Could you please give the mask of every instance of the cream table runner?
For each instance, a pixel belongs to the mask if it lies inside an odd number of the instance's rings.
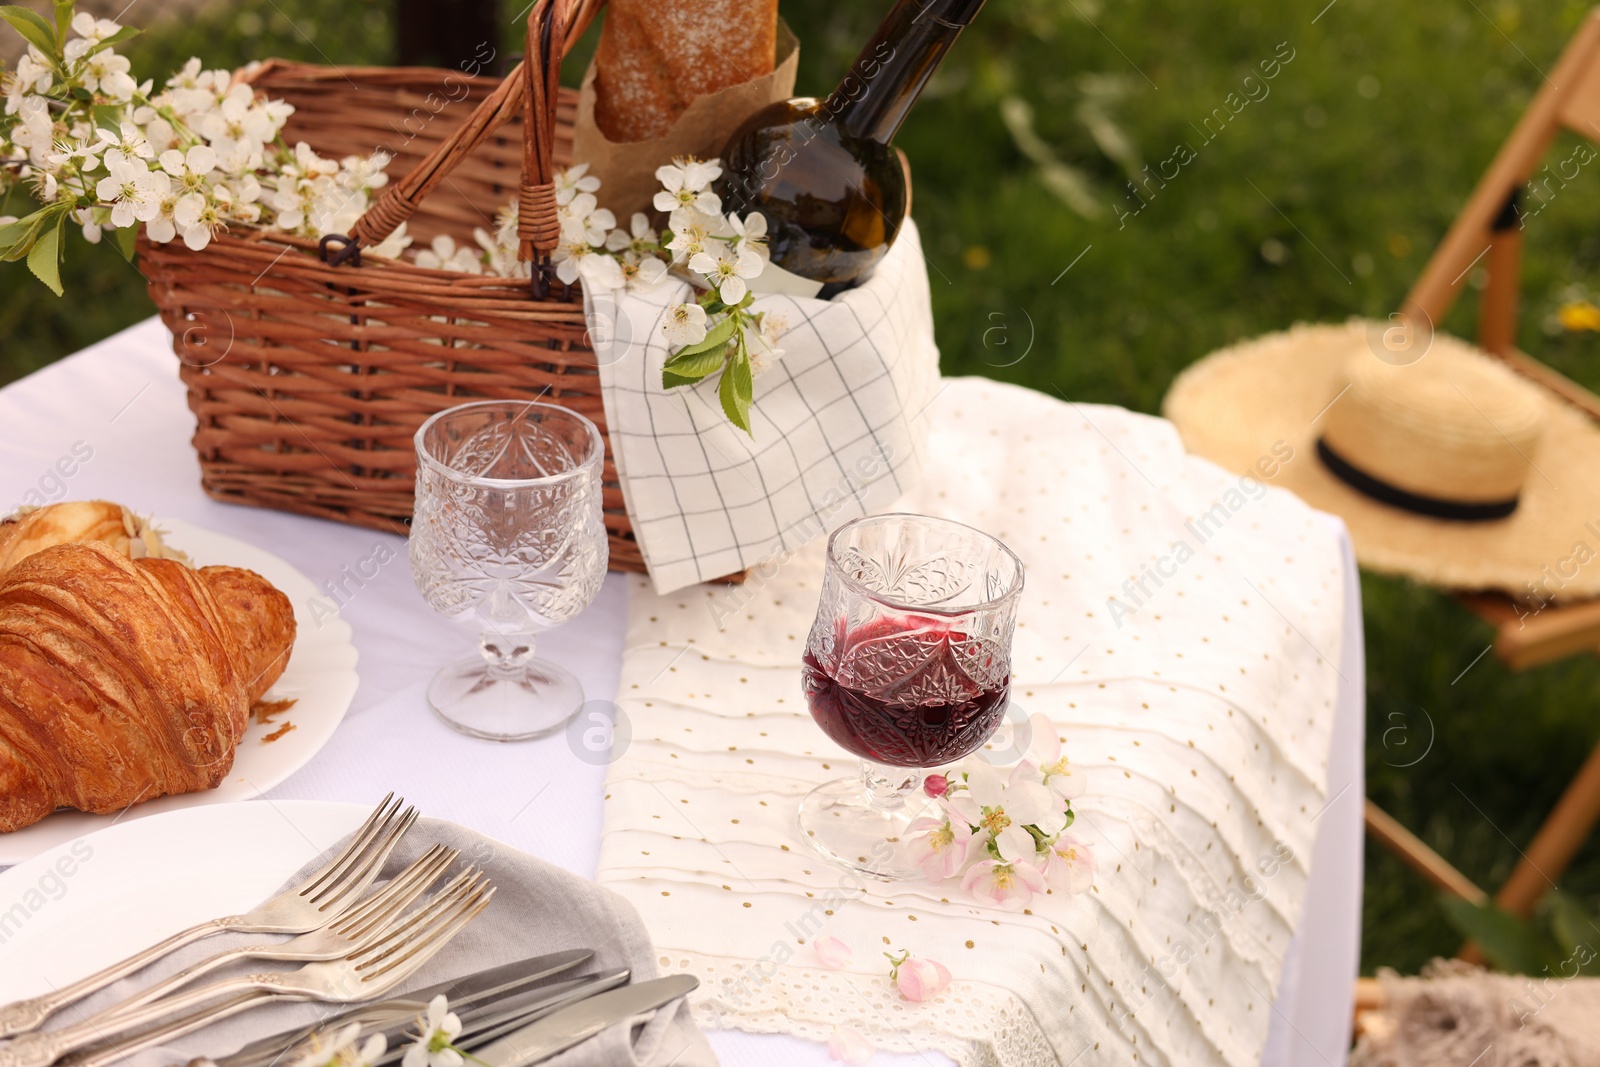
[[[933,408],[928,483],[896,506],[963,520],[1004,538],[1029,566],[1014,655],[1013,707],[1052,718],[1074,763],[1090,773],[1075,829],[1094,844],[1101,870],[1090,894],[1039,896],[1025,912],[984,908],[958,885],[868,883],[826,864],[799,839],[794,806],[808,789],[855,766],[811,721],[799,693],[798,664],[817,600],[823,544],[762,566],[744,587],[698,586],[660,597],[633,577],[618,703],[633,737],[608,773],[599,878],[637,905],[660,950],[662,969],[692,971],[704,979],[696,1007],[703,1024],[827,1039],[836,1023],[852,1023],[881,1049],[940,1049],[962,1064],[1246,1064],[1260,1061],[1285,957],[1300,918],[1317,819],[1328,805],[1327,767],[1343,640],[1344,586],[1338,529],[1290,495],[1186,455],[1169,423],[1111,408],[1073,404],[983,379],[948,379]],[[931,1003],[904,1002],[887,979],[887,948],[945,962],[956,981]],[[853,946],[854,958],[842,972],[820,968],[807,943],[824,932]],[[1316,458],[1282,451],[1263,458],[1262,472]]]

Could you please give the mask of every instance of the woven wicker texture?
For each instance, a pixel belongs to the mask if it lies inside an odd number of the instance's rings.
[[[526,281],[439,271],[370,256],[336,266],[319,260],[316,242],[278,233],[238,230],[219,234],[203,252],[140,240],[139,255],[152,297],[172,334],[197,427],[194,439],[206,493],[219,499],[315,516],[400,533],[411,515],[415,462],[412,437],[423,421],[442,409],[476,398],[542,399],[578,411],[607,431],[595,356],[588,342],[581,293],[555,284],[538,297]],[[557,64],[537,60],[578,37],[600,4],[540,0],[529,15],[529,70],[520,66],[503,81],[438,69],[330,68],[268,60],[249,76],[257,89],[296,107],[282,136],[333,157],[382,149],[395,155],[388,172],[401,176],[351,232],[359,244],[371,246],[404,220],[419,245],[439,234],[468,235],[512,199],[540,214],[522,219],[525,259],[554,245],[554,201],[548,190],[553,170],[570,162],[575,93],[556,86]],[[613,569],[643,570],[609,453],[604,498]]]

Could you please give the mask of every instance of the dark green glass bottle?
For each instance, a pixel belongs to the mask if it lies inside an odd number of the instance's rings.
[[[981,7],[984,0],[899,0],[838,86],[826,99],[798,98],[773,104],[756,113],[731,136],[722,154],[723,173],[713,188],[722,198],[724,211],[761,212],[767,220],[772,264],[822,285],[819,295],[825,298],[863,282],[886,254],[904,221],[908,201],[905,175],[890,142],[944,55]]]

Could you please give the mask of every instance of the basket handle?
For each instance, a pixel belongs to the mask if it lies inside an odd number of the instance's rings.
[[[555,123],[561,61],[589,26],[605,0],[536,0],[529,13],[526,57],[455,131],[397,182],[391,184],[353,225],[346,245],[331,257],[329,262],[359,261],[359,248],[377,246],[414,213],[419,203],[490,135],[520,113],[522,117],[523,163],[518,199],[520,258],[531,259],[552,252],[560,236],[553,188]],[[553,44],[560,40],[560,56],[555,55]]]

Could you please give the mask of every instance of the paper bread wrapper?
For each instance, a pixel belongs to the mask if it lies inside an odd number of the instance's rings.
[[[798,64],[799,44],[787,26],[779,21],[776,65],[771,74],[695,99],[664,136],[648,141],[617,143],[606,138],[595,123],[595,67],[592,62],[583,79],[575,124],[573,161],[590,163],[589,173],[603,182],[596,194],[600,205],[613,211],[623,228],[634,211],[652,212],[652,199],[659,186],[654,171],[677,156],[691,155],[703,159],[719,156],[728,138],[745,119],[766,105],[792,97]]]

